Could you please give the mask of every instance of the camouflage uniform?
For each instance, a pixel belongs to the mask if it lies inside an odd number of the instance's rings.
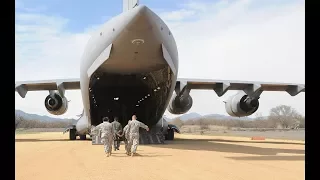
[[[122,125],[117,121],[113,121],[112,124],[112,125],[114,129],[115,137],[114,144],[114,148],[115,152],[117,150],[119,150],[120,144],[120,137],[118,135],[122,129]]]
[[[104,147],[105,153],[107,153],[109,155],[111,154],[113,138],[114,136],[114,130],[112,124],[109,122],[104,122],[95,127],[97,128],[95,129],[99,129],[99,133],[101,137],[102,142],[104,143]]]
[[[131,153],[135,153],[137,149],[137,147],[139,143],[139,128],[149,129],[148,128],[148,126],[141,122],[137,120],[132,120],[129,125],[128,136],[129,134],[129,139],[128,146],[129,150],[131,147]]]
[[[124,140],[126,153],[127,154],[131,153],[130,152],[130,150],[128,144],[129,138],[128,133],[129,123],[123,128],[123,132],[122,135],[125,135],[125,139]]]

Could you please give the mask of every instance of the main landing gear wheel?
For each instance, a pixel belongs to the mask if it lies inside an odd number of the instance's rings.
[[[76,140],[76,130],[74,129],[70,129],[69,132],[69,139],[72,140]]]
[[[173,140],[174,138],[174,130],[172,129],[168,129],[168,132],[166,136],[165,135],[165,140]]]
[[[79,135],[81,141],[82,140],[86,140],[86,135]]]

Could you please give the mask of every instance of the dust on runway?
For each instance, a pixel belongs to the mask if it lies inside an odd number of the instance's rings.
[[[164,145],[139,145],[138,150],[139,156],[133,157],[125,156],[123,143],[119,151],[113,152],[112,157],[106,157],[102,145],[91,145],[91,140],[83,141],[79,140],[75,141],[68,141],[68,134],[54,132],[52,133],[24,134],[16,135],[16,180],[44,180],[58,180],[101,180],[116,179],[163,180],[167,179],[186,180],[220,179],[227,180],[246,180],[251,179],[268,180],[272,179],[287,180],[299,180],[304,179],[305,150],[304,141],[280,140],[251,141],[249,138],[241,137],[208,136],[192,135],[176,135],[177,139]]]

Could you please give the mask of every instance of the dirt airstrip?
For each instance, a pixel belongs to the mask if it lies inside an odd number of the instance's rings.
[[[305,154],[304,147],[304,141],[282,140],[275,140],[253,141],[246,137],[203,136],[199,135],[186,135],[176,134],[176,140],[168,142],[164,145],[142,145],[138,147],[139,156],[133,157],[125,156],[123,143],[119,151],[113,152],[112,157],[106,157],[102,145],[91,145],[91,140],[83,141],[79,140],[75,141],[68,141],[68,134],[63,135],[60,131],[50,133],[17,134],[16,137],[16,155],[15,153],[16,180],[106,180],[110,179],[127,180],[167,180],[171,179],[178,180],[251,180],[268,180],[272,179],[287,180],[299,180],[304,179],[304,160]]]

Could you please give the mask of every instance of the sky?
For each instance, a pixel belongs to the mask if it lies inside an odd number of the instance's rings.
[[[166,23],[170,29],[177,43],[179,55],[179,78],[192,78],[273,82],[294,83],[305,84],[305,2],[301,0],[160,0],[140,0],[140,4],[144,4],[160,16]],[[97,0],[93,1],[81,0],[16,0],[15,37],[16,56],[15,65],[15,75],[16,81],[76,78],[80,77],[80,59],[85,46],[92,33],[111,18],[122,12],[122,0]],[[192,90],[193,105],[189,112],[195,112],[203,115],[208,114],[220,114],[227,115],[223,101],[237,92],[229,90],[223,97],[218,97],[213,90]],[[293,97],[285,92],[263,92],[260,98],[260,106],[257,113],[267,116],[271,108],[280,105],[287,105],[292,107],[300,113],[305,115],[305,92]],[[23,100],[16,91],[15,102],[16,108],[26,112],[54,117],[47,112],[44,105],[44,99],[48,95],[48,91],[29,92]],[[81,113],[83,108],[81,94],[79,90],[66,91],[66,96],[70,101],[68,111],[59,117],[66,118],[74,118]],[[167,112],[166,117],[176,117]]]

